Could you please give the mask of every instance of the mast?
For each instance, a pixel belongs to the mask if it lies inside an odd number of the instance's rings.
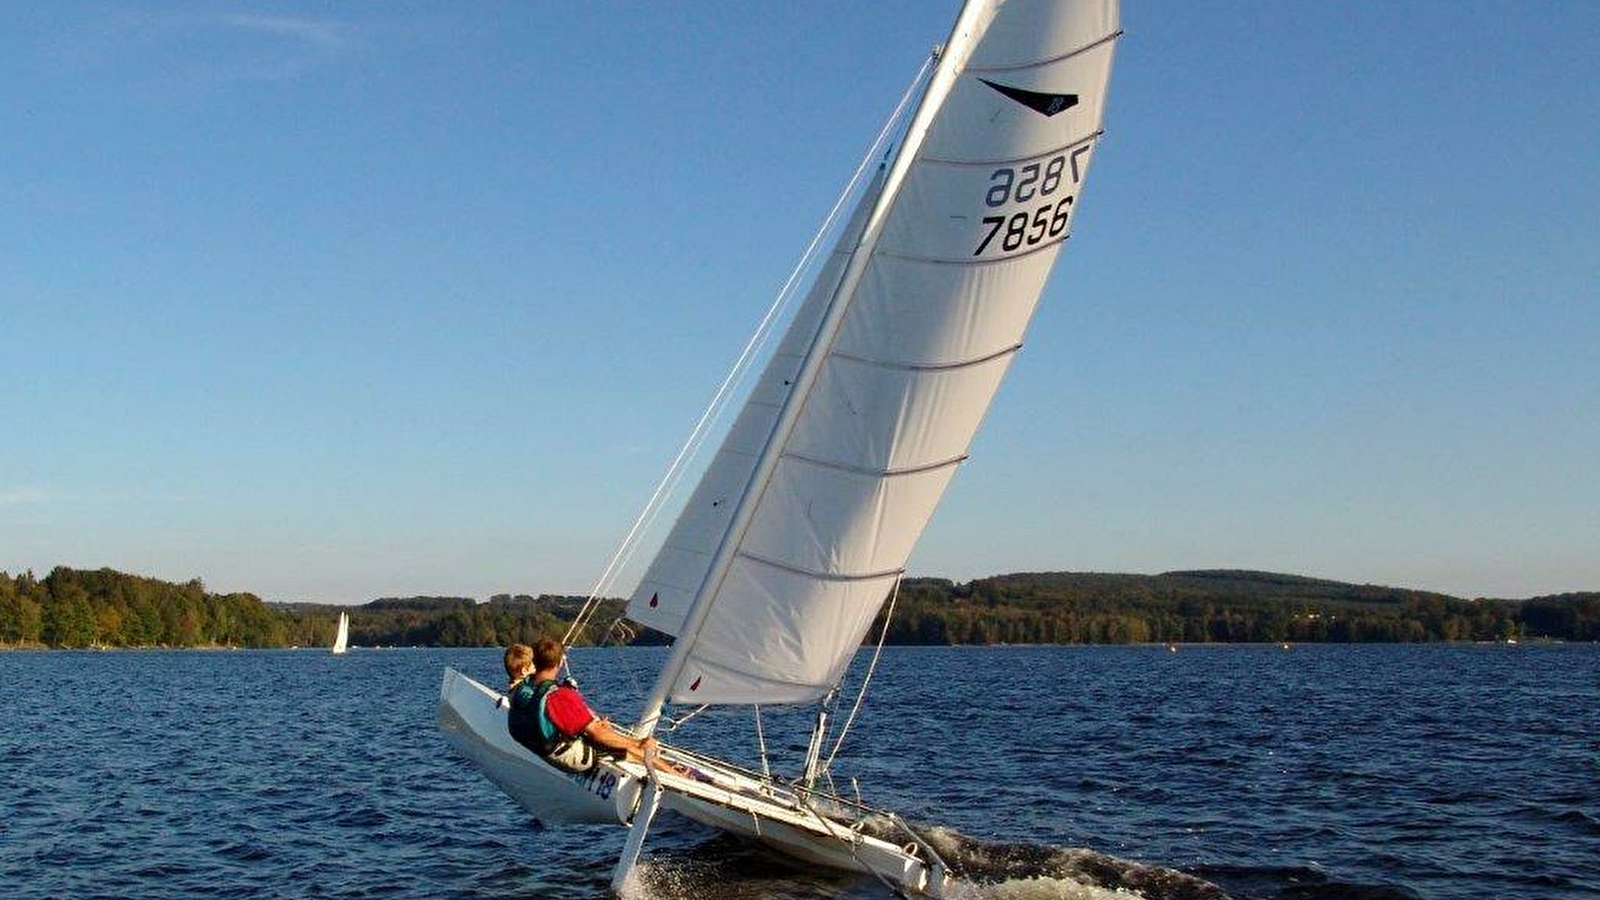
[[[882,231],[883,224],[935,118],[975,45],[977,26],[1000,0],[967,0],[941,53],[940,60],[890,167],[881,192],[798,373],[744,492],[740,496],[733,514],[666,661],[642,711],[638,731],[642,737],[652,733],[726,577],[742,537],[749,526],[761,495],[765,492],[789,436],[832,345]]]

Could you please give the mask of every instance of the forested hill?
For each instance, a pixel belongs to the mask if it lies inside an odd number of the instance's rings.
[[[1491,641],[1518,638],[1600,641],[1600,592],[1566,594],[1522,600],[1466,599],[1433,592],[1346,583],[1262,572],[1211,570],[1157,574],[1021,573],[959,583],[937,578],[907,578],[895,598],[888,639],[893,644],[1216,642],[1368,642]],[[211,594],[198,579],[179,584],[103,569],[91,571],[59,567],[44,578],[0,572],[0,646],[319,647],[331,644],[339,611],[351,612],[351,643],[360,646],[496,646],[545,634],[561,636],[582,605],[582,597],[497,595],[482,603],[466,597],[383,598],[360,606],[305,603],[265,603],[252,593]],[[608,599],[593,620],[605,626],[620,616],[622,601]],[[665,636],[645,630],[623,636],[630,643],[665,643]]]
[[[902,585],[888,639],[895,643],[1067,643],[1212,642],[1363,642],[1486,641],[1520,636],[1572,640],[1600,640],[1600,592],[1516,600],[1456,598],[1442,593],[1353,584],[1266,572],[1210,570],[1170,572],[1158,575],[1075,573],[1027,573],[997,576],[960,585],[944,579],[906,579]]]
[[[287,636],[283,615],[265,606],[256,595],[245,593],[220,594],[207,592],[199,578],[180,584],[103,569],[90,571],[58,567],[42,580],[27,572],[14,578],[0,571],[0,644],[63,647],[112,646],[218,646],[285,647]]]

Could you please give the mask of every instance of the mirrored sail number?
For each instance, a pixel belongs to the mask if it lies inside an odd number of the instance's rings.
[[[982,256],[986,250],[1015,251],[1061,237],[1068,227],[1074,196],[1070,191],[1080,183],[1082,175],[1080,157],[1090,151],[1090,145],[1086,144],[1043,162],[1029,163],[1019,168],[1003,167],[994,169],[984,199],[986,207],[997,208],[1013,204],[1030,204],[1043,198],[1047,201],[1006,215],[982,217],[983,233],[973,255]],[[1068,192],[1060,192],[1070,172]]]

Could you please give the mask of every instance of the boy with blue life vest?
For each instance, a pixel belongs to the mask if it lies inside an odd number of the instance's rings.
[[[623,733],[592,711],[572,680],[557,680],[565,651],[560,642],[545,637],[532,645],[514,644],[505,651],[504,664],[510,683],[508,725],[511,737],[554,765],[570,771],[583,772],[595,767],[601,755],[641,762],[654,755],[657,743],[653,737],[638,739]]]

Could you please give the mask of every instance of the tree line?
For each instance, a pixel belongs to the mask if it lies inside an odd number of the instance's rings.
[[[894,644],[974,644],[1019,643],[1049,644],[1263,642],[1393,642],[1492,641],[1529,638],[1600,641],[1600,592],[1517,600],[1460,598],[1433,592],[1360,585],[1270,573],[1230,571],[1198,571],[1148,575],[1032,573],[997,576],[960,585],[944,579],[905,579],[899,591],[886,642]]]
[[[286,619],[251,593],[208,593],[199,578],[180,584],[103,569],[90,571],[58,567],[41,580],[29,572],[13,577],[0,571],[0,644],[60,647],[205,647],[210,646],[285,647]]]
[[[1143,575],[1076,573],[1021,573],[960,583],[938,578],[906,578],[895,595],[885,637],[889,644],[1081,644],[1165,642],[1415,642],[1523,639],[1600,640],[1600,593],[1575,593],[1521,600],[1467,599],[1436,593],[1257,572],[1201,571]],[[351,613],[351,643],[360,646],[501,646],[542,635],[563,636],[584,602],[583,597],[499,594],[482,603],[466,597],[383,598],[360,606],[267,603],[251,593],[210,593],[199,579],[180,584],[104,569],[90,571],[58,567],[43,579],[0,572],[0,645],[60,647],[311,647],[331,645],[339,612]],[[635,625],[603,633],[624,614],[622,600],[606,599],[592,618],[597,627],[576,637],[575,643],[663,644],[668,637]],[[875,642],[891,607],[887,606],[867,639]]]

